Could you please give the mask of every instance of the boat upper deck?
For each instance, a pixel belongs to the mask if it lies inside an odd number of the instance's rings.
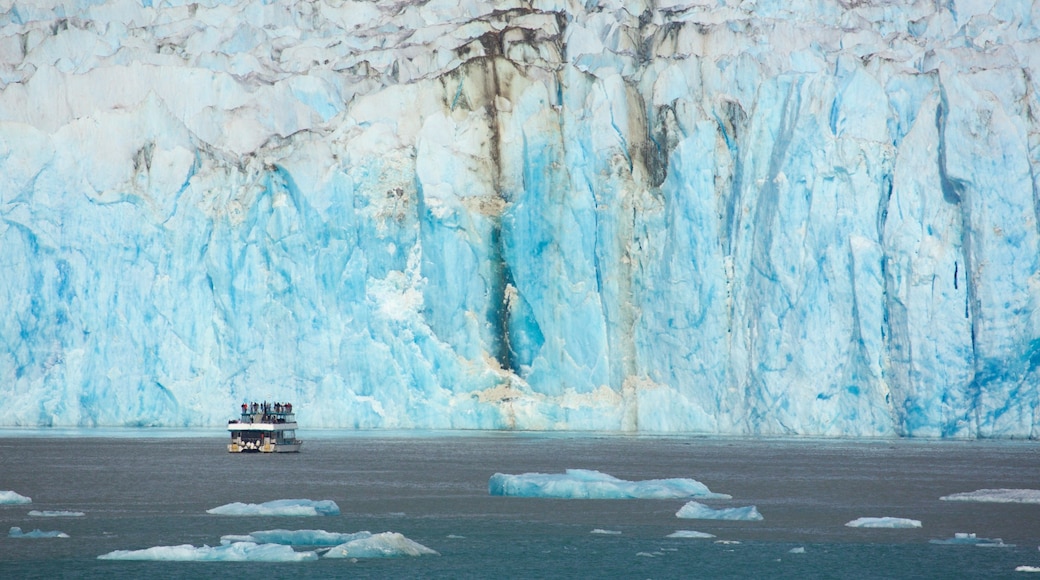
[[[242,404],[241,418],[229,420],[228,429],[233,430],[249,429],[266,431],[295,429],[297,425],[291,404],[285,403],[263,403]]]

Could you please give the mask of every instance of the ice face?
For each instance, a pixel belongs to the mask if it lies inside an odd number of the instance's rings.
[[[967,492],[957,493],[941,497],[940,500],[949,501],[981,502],[992,503],[1040,503],[1040,490],[1026,489],[982,489],[971,492]]]
[[[109,560],[184,561],[224,561],[241,562],[245,561],[264,562],[297,562],[318,560],[318,555],[312,551],[296,552],[289,546],[273,544],[257,544],[249,542],[238,542],[230,544],[212,547],[208,546],[196,547],[188,544],[175,546],[159,546],[138,550],[117,550],[98,556],[98,559]]]
[[[571,499],[663,499],[695,497],[729,499],[729,495],[713,493],[703,484],[695,480],[679,478],[637,481],[627,481],[593,470],[569,469],[563,474],[528,473],[516,475],[497,473],[490,477],[488,486],[490,495],[505,496],[556,498]]]
[[[207,513],[218,515],[233,516],[332,516],[341,514],[338,505],[332,500],[285,499],[266,502],[259,504],[248,504],[236,502],[209,509]]]
[[[225,544],[237,542],[272,543],[293,546],[334,546],[346,543],[353,540],[371,537],[371,533],[365,531],[353,533],[342,533],[328,532],[324,530],[293,530],[275,529],[277,530],[254,531],[247,535],[230,535],[222,536],[221,542]]]
[[[305,428],[564,429],[766,435],[987,437],[1040,437],[1040,120],[1040,21],[1035,2],[814,2],[805,0],[633,3],[617,10],[575,0],[514,5],[500,2],[327,4],[220,0],[200,2],[14,2],[0,17],[0,397],[0,426],[217,426],[233,415],[239,402],[257,399],[292,401]]]
[[[920,528],[922,525],[920,521],[911,519],[895,517],[862,517],[846,523],[846,527],[863,528],[891,528],[895,529],[914,528]]]
[[[756,506],[751,506],[728,508],[715,509],[695,501],[690,501],[680,508],[675,517],[690,519],[725,520],[752,521],[760,521],[764,519],[758,511]]]
[[[31,498],[20,494],[16,492],[7,490],[9,491],[0,491],[0,504],[10,504],[14,505],[27,504],[31,504]]]
[[[323,558],[378,558],[411,557],[427,555],[440,555],[435,551],[407,538],[400,533],[390,532],[383,532],[369,537],[356,539],[335,547],[324,554]]]
[[[60,531],[42,531],[38,529],[35,529],[29,532],[23,532],[20,527],[11,527],[9,531],[9,537],[12,538],[29,539],[52,538],[69,538],[69,535]]]

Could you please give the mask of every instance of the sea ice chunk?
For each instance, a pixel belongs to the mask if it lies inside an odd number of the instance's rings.
[[[729,495],[713,493],[702,483],[693,479],[677,478],[636,481],[627,481],[595,470],[567,469],[564,474],[527,473],[516,475],[496,473],[489,479],[489,494],[499,496],[534,497],[571,499],[669,499],[694,497],[720,499],[730,499]]]
[[[240,516],[322,516],[340,515],[339,506],[332,500],[283,499],[266,502],[259,504],[248,504],[237,502],[227,504],[207,510],[207,513],[219,515]]]
[[[292,562],[316,560],[319,556],[313,551],[298,552],[287,546],[275,544],[258,544],[250,542],[237,542],[231,544],[212,547],[205,545],[199,548],[189,544],[174,546],[159,546],[138,550],[117,550],[98,556],[98,559],[109,560],[187,561],[221,561]]]
[[[69,538],[70,536],[60,531],[43,531],[36,529],[30,532],[23,532],[20,527],[11,527],[9,531],[9,537],[14,538],[26,538],[30,539],[49,538]]]
[[[678,530],[666,536],[668,538],[683,538],[702,539],[715,538],[715,535],[708,533],[690,530]]]
[[[439,555],[439,553],[396,532],[383,532],[366,538],[356,539],[330,549],[323,557],[329,558],[386,558],[406,556]]]
[[[338,533],[321,530],[295,530],[276,529],[251,532],[247,535],[226,535],[221,537],[222,545],[237,542],[268,543],[295,546],[337,546],[358,539],[371,537],[372,533],[365,531],[350,533]]]
[[[32,510],[27,513],[32,517],[81,517],[85,515],[85,512],[62,510]]]
[[[27,504],[31,503],[31,498],[26,496],[21,495],[13,491],[0,491],[0,504]]]
[[[1016,567],[1015,572],[1040,572],[1040,567],[1028,566],[1023,565]]]
[[[622,533],[621,531],[613,530],[609,530],[597,528],[598,529],[594,529],[589,533],[600,535],[621,535]]]
[[[894,517],[862,517],[844,524],[848,527],[863,528],[892,528],[897,529],[916,528],[920,528],[922,525],[920,521],[911,519]]]
[[[756,506],[737,507],[731,508],[714,509],[695,501],[690,501],[683,506],[675,515],[680,518],[693,519],[726,520],[753,521],[759,521],[763,520],[763,516],[759,513]]]
[[[953,538],[943,539],[932,539],[929,543],[941,545],[973,545],[979,547],[1014,547],[1014,544],[1005,544],[1001,538],[978,538],[975,533],[967,533],[957,532]]]
[[[954,501],[1000,503],[1040,503],[1040,490],[1030,489],[981,489],[971,492],[956,493],[939,498],[945,501]]]

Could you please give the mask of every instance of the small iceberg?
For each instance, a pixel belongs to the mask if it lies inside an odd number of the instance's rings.
[[[788,553],[793,554],[805,554],[806,552],[805,548],[803,547],[794,547],[789,550]]]
[[[1040,567],[1030,566],[1022,565],[1024,566],[1019,566],[1015,568],[1015,572],[1021,572],[1040,573]]]
[[[597,528],[598,529],[594,529],[589,533],[600,535],[621,535],[622,533],[621,531],[601,529]]]
[[[389,558],[406,556],[439,555],[439,553],[408,538],[399,533],[391,532],[385,532],[365,538],[353,540],[330,549],[323,557],[328,558]]]
[[[1001,538],[978,538],[975,533],[965,533],[957,532],[953,538],[945,539],[934,539],[930,540],[930,544],[945,545],[971,545],[979,547],[1015,547],[1015,544],[1005,544]]]
[[[290,562],[311,561],[319,559],[317,553],[311,551],[297,552],[288,546],[275,544],[259,544],[248,542],[238,542],[230,544],[212,547],[208,546],[196,547],[192,545],[160,546],[138,550],[118,550],[99,556],[101,560],[171,561],[192,561],[267,562]]]
[[[922,528],[921,521],[912,519],[893,517],[862,517],[844,524],[848,527],[859,528],[882,528],[897,529]]]
[[[371,533],[366,531],[351,533],[342,533],[328,532],[324,530],[292,530],[276,529],[251,532],[247,535],[225,535],[221,537],[221,543],[226,545],[237,542],[250,542],[260,544],[266,543],[293,546],[337,546],[358,539],[371,537]]]
[[[714,509],[695,501],[690,501],[683,506],[676,514],[677,517],[687,519],[728,520],[743,521],[760,521],[764,519],[758,511],[756,506],[751,506],[730,508]]]
[[[729,495],[713,493],[702,483],[693,479],[679,478],[633,481],[623,480],[595,470],[569,469],[562,474],[527,473],[516,475],[496,473],[488,481],[489,494],[495,496],[532,497],[568,499],[673,499],[694,497],[716,499],[730,499]]]
[[[329,500],[316,501],[304,499],[285,499],[271,501],[260,504],[248,504],[237,502],[227,504],[207,510],[207,513],[218,515],[237,516],[331,516],[340,514],[339,506],[333,501]]]
[[[941,497],[940,500],[949,501],[979,502],[992,503],[1040,503],[1040,490],[1028,489],[981,489],[971,492],[967,492],[957,493]]]
[[[13,491],[0,491],[0,504],[13,505],[28,504],[32,501],[30,497],[24,496]]]
[[[30,532],[23,532],[20,527],[11,527],[9,531],[9,538],[16,538],[34,539],[45,538],[69,538],[69,535],[60,531],[43,531],[36,529]]]
[[[56,510],[31,510],[27,514],[32,517],[82,517],[86,513],[78,511]]]
[[[701,539],[715,538],[716,536],[712,534],[697,531],[687,530],[678,530],[666,536],[668,538],[678,538]]]

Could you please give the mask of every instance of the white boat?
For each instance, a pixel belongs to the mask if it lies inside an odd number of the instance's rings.
[[[240,418],[229,420],[228,427],[232,437],[227,450],[232,453],[251,452],[274,453],[298,452],[303,442],[294,437],[297,424],[291,403],[253,403],[243,404]]]

